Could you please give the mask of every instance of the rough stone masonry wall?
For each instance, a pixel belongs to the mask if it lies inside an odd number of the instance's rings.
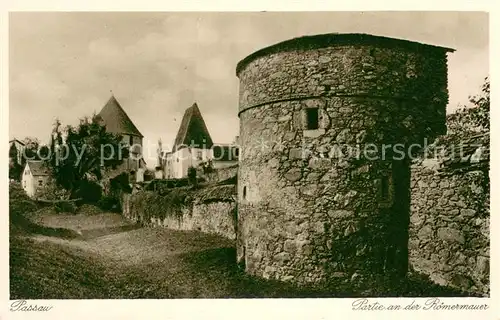
[[[411,266],[415,271],[429,275],[432,280],[440,284],[456,287],[465,291],[487,295],[489,290],[489,180],[487,171],[479,170],[452,172],[448,174],[440,173],[417,162],[412,167],[411,211],[409,249]]]
[[[240,85],[240,162],[238,176],[238,203],[237,252],[239,262],[244,263],[247,272],[261,276],[300,283],[324,281],[331,277],[340,277],[349,281],[355,274],[381,272],[387,263],[387,245],[394,235],[405,237],[405,230],[390,229],[391,225],[404,226],[407,221],[393,214],[397,190],[409,189],[409,175],[393,175],[407,181],[393,181],[389,195],[382,197],[380,191],[380,180],[385,175],[392,177],[392,169],[404,173],[405,164],[342,156],[334,146],[339,145],[344,154],[346,145],[362,147],[368,143],[374,144],[419,141],[425,136],[431,137],[436,133],[442,133],[447,95],[446,58],[444,52],[434,53],[401,49],[351,45],[309,50],[295,50],[275,53],[256,58],[239,71]],[[304,128],[305,110],[312,107],[320,108],[320,129],[309,131]]]
[[[160,218],[152,218],[150,225],[160,227],[177,230],[195,230],[207,233],[216,234],[232,239],[236,239],[235,226],[235,203],[221,202],[214,202],[212,203],[195,205],[190,209],[183,210],[182,215],[178,217],[168,216],[162,219]]]
[[[146,192],[153,193],[150,191],[142,191],[135,194],[123,194],[123,215],[130,220],[137,222],[141,222],[148,226],[159,227],[163,227],[176,230],[192,230],[221,235],[230,239],[235,239],[236,235],[235,231],[236,221],[236,202],[223,200],[203,201],[195,201],[189,205],[178,207],[172,207],[167,215],[163,212],[156,214],[145,214],[146,207],[148,203],[142,204],[138,199]]]
[[[237,164],[232,166],[223,168],[213,169],[213,171],[208,173],[200,173],[200,176],[204,177],[208,183],[215,183],[223,181],[228,179],[233,178],[237,175],[238,170],[238,166]]]

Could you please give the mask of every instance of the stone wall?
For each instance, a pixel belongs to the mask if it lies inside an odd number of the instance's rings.
[[[232,239],[236,239],[235,226],[235,213],[236,208],[235,203],[221,202],[212,202],[214,203],[202,204],[198,204],[189,209],[185,209],[180,216],[168,216],[162,219],[160,218],[151,218],[150,226],[163,227],[176,230],[195,230],[207,233],[216,234]]]
[[[203,178],[205,178],[206,182],[211,183],[215,183],[223,181],[237,176],[238,168],[238,164],[227,167],[219,168],[218,168],[209,173],[203,173],[201,174]]]
[[[123,215],[127,218],[133,221],[142,223],[149,226],[159,227],[163,227],[176,230],[195,230],[220,235],[231,239],[235,239],[236,233],[235,229],[236,223],[236,203],[233,197],[235,193],[234,186],[222,186],[214,188],[217,190],[222,187],[224,195],[204,190],[202,191],[193,191],[185,198],[185,202],[181,204],[177,203],[173,204],[171,199],[164,200],[165,196],[159,195],[155,192],[151,191],[141,191],[134,194],[123,194]],[[152,203],[153,199],[160,204],[155,207]]]
[[[453,286],[465,291],[487,295],[489,291],[489,223],[490,219],[489,208],[489,159],[477,158],[475,162],[469,162],[472,152],[465,156],[461,155],[461,165],[454,169],[448,170],[439,157],[435,159],[417,159],[412,166],[411,199],[411,213],[409,237],[409,256],[411,268],[415,271],[429,275],[432,280],[442,285]],[[475,150],[482,148],[476,145]]]
[[[391,150],[384,156],[377,150],[375,159],[349,152],[355,149],[362,150],[368,145],[376,145],[417,142],[443,132],[447,97],[447,71],[445,50],[422,47],[417,51],[406,47],[350,44],[312,48],[308,46],[287,49],[257,56],[239,65],[238,72],[240,83],[240,160],[238,176],[238,205],[237,258],[249,273],[264,277],[300,283],[324,281],[332,277],[349,281],[361,273],[406,272],[409,210],[409,167],[406,161],[392,161]],[[318,129],[308,130],[307,109],[315,109],[319,112]]]

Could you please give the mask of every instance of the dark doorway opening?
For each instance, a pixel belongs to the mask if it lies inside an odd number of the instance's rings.
[[[397,277],[403,277],[407,274],[408,268],[408,232],[410,216],[410,178],[411,173],[408,158],[401,160],[394,160],[392,163],[392,180],[394,193],[393,204],[390,210],[390,217],[387,232],[388,237],[387,252],[385,260],[385,271]]]

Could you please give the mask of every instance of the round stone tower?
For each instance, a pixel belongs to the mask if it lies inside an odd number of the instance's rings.
[[[354,274],[388,273],[405,274],[408,266],[409,178],[409,156],[436,136],[445,132],[445,109],[448,101],[447,82],[447,54],[451,49],[402,40],[363,34],[326,34],[291,39],[257,51],[239,62],[236,72],[239,78],[240,158],[238,185],[237,260],[249,273],[262,277],[302,283],[319,282],[333,278],[352,279]]]

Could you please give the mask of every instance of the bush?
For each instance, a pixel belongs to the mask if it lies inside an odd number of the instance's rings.
[[[102,193],[102,187],[96,182],[84,180],[85,181],[82,181],[78,189],[75,194],[76,198],[81,198],[84,202],[89,203],[96,203],[101,199]]]
[[[189,188],[176,188],[168,190],[165,194],[159,194],[153,191],[146,191],[136,194],[131,198],[130,207],[131,212],[137,216],[141,222],[149,223],[152,218],[156,218],[163,219],[168,216],[180,218],[183,213],[183,209],[191,209],[194,200],[189,195]]]
[[[150,191],[155,191],[161,194],[169,193],[170,189],[177,188],[179,188],[189,186],[189,182],[188,178],[180,178],[178,179],[156,179],[146,184],[145,185],[145,190]]]
[[[62,202],[57,202],[54,204],[54,208],[57,213],[75,213],[77,210],[77,206],[74,202],[66,201],[60,201]]]
[[[21,186],[19,182],[13,182],[9,184],[9,219],[10,229],[11,233],[14,229],[24,229],[29,222],[26,216],[31,213],[39,209],[36,203],[29,198]]]
[[[124,172],[109,181],[109,192],[113,193],[116,192],[123,192],[130,193],[133,191],[132,190],[129,179],[129,174]]]
[[[19,221],[19,218],[37,210],[38,208],[36,204],[32,201],[28,200],[23,200],[19,201],[11,202],[9,208],[9,214],[11,221],[11,223],[15,223]]]
[[[19,182],[11,182],[9,185],[9,200],[12,204],[13,201],[22,200],[31,200],[26,193]]]
[[[149,170],[149,169],[145,171],[144,176],[144,181],[151,181],[155,179],[155,172],[151,170]]]
[[[97,202],[97,206],[103,210],[109,211],[116,210],[120,208],[120,204],[119,200],[115,197],[111,196],[104,196]]]
[[[37,199],[52,200],[56,200],[69,199],[70,197],[70,192],[64,189],[57,186],[55,182],[51,179],[50,179],[45,186],[37,190],[36,197]]]
[[[204,174],[207,174],[213,172],[215,170],[213,164],[212,160],[210,160],[202,162],[199,166]]]
[[[189,167],[188,170],[187,174],[188,176],[188,180],[190,185],[196,185],[197,183],[197,173],[196,168],[192,167]]]
[[[81,204],[83,205],[79,206],[78,211],[79,214],[90,215],[96,215],[104,213],[104,211],[99,207],[94,205],[88,204]]]
[[[490,128],[490,81],[489,77],[485,77],[480,93],[472,97],[469,97],[469,106],[461,106],[454,113],[447,115],[447,124],[448,134],[457,134],[466,136],[485,132],[489,132]]]
[[[9,185],[9,214],[11,219],[12,219],[19,215],[24,215],[36,211],[38,207],[35,202],[30,199],[22,188],[20,184],[16,182]]]

